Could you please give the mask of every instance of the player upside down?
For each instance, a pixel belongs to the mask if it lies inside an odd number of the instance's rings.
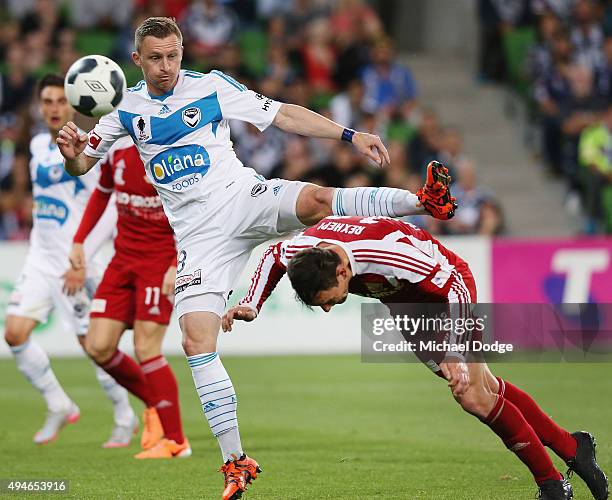
[[[444,197],[428,197],[426,189],[420,195],[392,188],[333,189],[302,182],[263,178],[237,158],[230,139],[230,120],[246,121],[263,130],[272,124],[284,131],[306,136],[348,141],[360,153],[382,167],[390,161],[388,153],[378,136],[348,129],[303,107],[279,102],[250,90],[229,76],[215,70],[205,74],[181,69],[182,35],[174,20],[167,18],[147,18],[136,30],[133,60],[143,71],[144,80],[127,91],[117,110],[103,117],[89,135],[81,134],[72,122],[63,127],[57,140],[66,171],[72,175],[83,175],[99,161],[117,139],[130,135],[145,165],[146,175],[157,191],[176,237],[178,250],[175,306],[183,336],[183,346],[205,417],[219,444],[223,458],[224,500],[240,499],[248,483],[257,477],[259,468],[256,461],[244,454],[238,427],[236,390],[217,352],[217,339],[227,300],[254,247],[278,235],[312,225],[329,215],[388,215],[396,217],[427,213],[443,219],[451,216],[455,208],[453,201]]]
[[[298,298],[307,306],[319,306],[326,312],[345,301],[349,293],[376,298],[389,307],[393,315],[402,310],[402,304],[444,302],[464,310],[477,300],[475,283],[467,263],[426,232],[408,223],[388,218],[328,217],[292,239],[272,245],[265,251],[253,277],[251,287],[243,300],[224,315],[222,326],[225,331],[231,330],[234,319],[252,321],[283,275],[287,273]],[[428,352],[419,352],[417,357],[437,374],[447,379],[455,399],[465,411],[475,416],[501,438],[503,442],[529,469],[539,487],[538,498],[547,500],[568,499],[573,495],[571,486],[554,466],[544,446],[548,447],[566,462],[570,471],[576,472],[586,483],[596,500],[605,500],[608,496],[607,479],[595,461],[595,439],[587,432],[568,433],[545,414],[529,395],[511,383],[493,375],[486,364],[467,355],[467,364],[460,354],[449,352],[438,357]]]
[[[97,188],[93,191],[75,235],[70,260],[75,269],[81,269],[85,266],[83,244],[107,206],[113,192],[116,196],[117,214],[117,235],[114,243],[115,253],[106,270],[92,302],[91,317],[85,343],[86,351],[91,358],[117,381],[145,404],[141,445],[144,451],[135,458],[166,458],[191,456],[191,449],[182,431],[177,382],[172,370],[161,352],[161,345],[171,316],[176,268],[176,248],[173,234],[156,192],[143,174],[143,164],[133,143],[128,137],[116,142],[101,163],[101,171]],[[135,355],[140,364],[117,348],[123,331],[133,327]]]

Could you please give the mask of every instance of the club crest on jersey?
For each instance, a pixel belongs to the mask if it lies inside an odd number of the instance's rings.
[[[200,108],[196,107],[192,107],[185,109],[182,113],[182,119],[185,124],[191,128],[195,128],[201,120],[201,112]]]
[[[146,142],[151,139],[151,130],[150,117],[146,116],[140,116],[140,115],[133,118],[132,123],[133,128],[136,140],[140,142]]]
[[[149,166],[152,177],[154,181],[160,184],[168,184],[173,183],[172,187],[176,192],[188,187],[192,184],[190,181],[196,182],[200,179],[195,179],[195,174],[205,175],[210,166],[210,159],[208,153],[202,146],[196,145],[187,145],[181,147],[171,148],[157,155],[150,161]],[[189,176],[193,179],[185,179],[177,182],[180,178]]]

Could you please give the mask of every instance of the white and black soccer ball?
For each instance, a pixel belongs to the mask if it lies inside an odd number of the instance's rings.
[[[64,86],[67,98],[71,105],[79,112],[85,115],[95,117],[106,115],[115,109],[121,101],[126,90],[126,80],[122,69],[113,61],[105,56],[97,55],[90,55],[78,59],[69,69],[66,75]]]

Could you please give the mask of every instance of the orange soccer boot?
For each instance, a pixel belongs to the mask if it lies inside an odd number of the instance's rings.
[[[149,407],[144,409],[143,418],[143,430],[141,438],[141,447],[144,451],[152,448],[163,438],[164,434],[163,428],[156,409],[153,407]]]
[[[223,494],[222,500],[236,500],[241,498],[248,485],[257,478],[257,474],[262,471],[256,461],[243,454],[238,460],[234,454],[234,461],[228,461],[221,467],[220,472],[224,473],[225,487]]]

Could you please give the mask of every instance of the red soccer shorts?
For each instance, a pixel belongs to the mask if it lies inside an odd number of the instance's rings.
[[[150,321],[160,324],[167,325],[170,321],[173,305],[161,291],[163,279],[168,267],[176,261],[176,253],[165,256],[156,256],[155,260],[147,259],[137,259],[117,254],[111,260],[97,289],[91,308],[90,318],[102,317],[121,321],[132,326],[135,320]]]

